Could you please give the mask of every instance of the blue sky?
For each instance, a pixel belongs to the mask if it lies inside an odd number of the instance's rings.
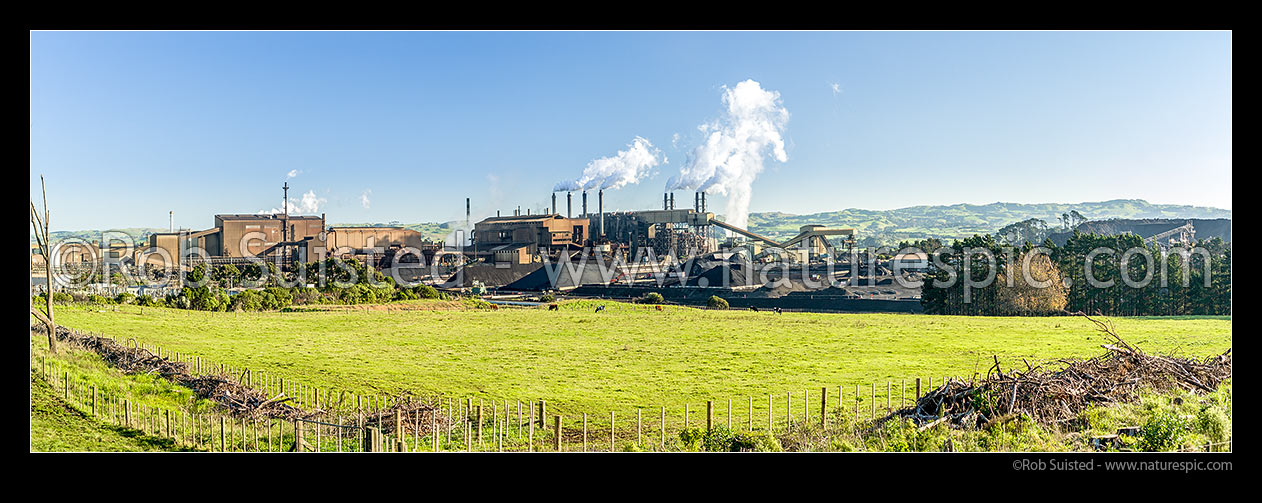
[[[608,209],[657,208],[667,179],[678,172],[703,136],[698,127],[723,115],[722,90],[750,78],[779,95],[790,116],[784,132],[788,162],[769,160],[753,185],[751,211],[819,212],[848,208],[887,209],[917,205],[996,202],[1077,202],[1122,198],[1231,208],[1231,36],[1222,32],[91,32],[32,32],[30,39],[31,191],[37,195],[40,174],[47,176],[54,229],[167,226],[167,211],[175,211],[177,227],[209,228],[215,213],[246,213],[280,207],[280,185],[288,179],[293,197],[312,191],[331,222],[463,220],[464,197],[472,198],[474,219],[518,207],[545,208],[555,183],[577,177],[590,160],[613,155],[638,136],[650,140],[667,160],[638,184],[605,193]],[[679,192],[677,206],[691,206],[691,193]]]

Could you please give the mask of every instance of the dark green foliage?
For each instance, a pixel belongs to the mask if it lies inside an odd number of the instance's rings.
[[[729,308],[729,303],[725,300],[717,296],[712,296],[707,302],[707,307],[711,309],[717,309],[724,310]]]
[[[1168,410],[1156,413],[1142,426],[1141,437],[1138,447],[1144,451],[1157,452],[1164,452],[1178,449],[1184,436],[1188,431],[1190,424],[1176,413]]]
[[[133,303],[136,299],[135,295],[129,292],[120,292],[114,299],[115,303],[120,304],[129,304]]]
[[[649,292],[636,301],[643,304],[650,304],[655,305],[664,303],[664,297],[660,293],[656,292]]]

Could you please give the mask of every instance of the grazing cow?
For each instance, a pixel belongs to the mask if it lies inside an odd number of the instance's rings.
[[[774,312],[777,314],[782,314],[782,309],[778,306],[774,308]]]
[[[555,304],[550,304],[548,308],[549,311],[558,311],[559,309],[558,304],[557,304],[553,303]]]
[[[751,306],[747,309],[750,311],[754,312],[758,312],[758,310],[755,306]]]
[[[490,304],[490,309],[493,310],[498,310],[499,308],[500,307],[496,304]]]
[[[599,313],[602,312],[605,308],[605,306],[604,305],[600,305],[595,309],[595,313]]]
[[[662,311],[662,307],[660,305],[656,305],[655,307],[657,311]]]

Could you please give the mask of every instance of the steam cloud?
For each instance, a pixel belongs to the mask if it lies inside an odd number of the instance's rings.
[[[667,182],[667,190],[691,190],[716,192],[726,196],[726,214],[729,224],[746,227],[752,192],[752,183],[763,168],[763,159],[768,151],[779,162],[787,162],[783,135],[790,113],[781,105],[779,92],[764,90],[757,81],[746,80],[731,88],[724,86],[723,102],[727,108],[725,117],[698,127],[704,133],[708,133],[704,142],[693,150],[681,172]]]
[[[616,155],[590,161],[579,179],[558,183],[553,191],[563,191],[615,189],[641,181],[649,174],[649,170],[660,163],[658,158],[660,151],[653,146],[649,140],[637,136],[625,151],[620,149]]]
[[[288,202],[289,209],[288,214],[312,214],[319,213],[319,209],[328,201],[324,198],[317,197],[314,191],[310,190],[302,195],[301,199],[296,203],[292,201]],[[273,208],[269,210],[260,210],[257,214],[277,214],[285,212],[282,208]]]

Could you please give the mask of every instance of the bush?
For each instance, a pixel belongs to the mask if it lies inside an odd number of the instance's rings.
[[[708,431],[698,428],[687,428],[680,432],[680,448],[687,451],[728,452],[781,452],[782,448],[778,440],[766,433],[736,433],[725,425],[717,425],[712,429]]]
[[[111,304],[114,302],[111,298],[100,295],[93,294],[88,297],[88,301],[95,304]]]
[[[729,303],[725,300],[717,296],[712,296],[707,302],[707,307],[711,309],[720,309],[725,310],[729,308]]]
[[[440,293],[434,287],[427,285],[419,285],[413,288],[413,291],[418,299],[435,299],[440,298]]]
[[[1197,415],[1196,426],[1200,433],[1204,434],[1211,442],[1222,442],[1228,437],[1230,429],[1230,420],[1226,415],[1222,409],[1215,406],[1209,406],[1200,410]]]
[[[552,303],[556,300],[555,296],[551,293],[546,293],[540,296],[540,302],[545,303]]]
[[[660,304],[664,303],[664,297],[660,293],[656,292],[651,292],[646,294],[638,300],[638,303],[647,304]]]
[[[135,295],[129,292],[120,292],[114,299],[115,302],[119,304],[129,304],[133,303],[136,299]]]
[[[263,300],[261,295],[251,290],[245,290],[233,296],[229,310],[234,311],[260,311],[263,307]]]
[[[1165,452],[1177,449],[1181,444],[1189,425],[1178,415],[1171,411],[1161,411],[1151,416],[1141,429],[1141,439],[1137,446],[1144,451],[1153,452]]]
[[[160,307],[165,304],[161,299],[157,299],[152,296],[146,294],[141,296],[137,297],[136,302],[138,305],[148,307]]]

